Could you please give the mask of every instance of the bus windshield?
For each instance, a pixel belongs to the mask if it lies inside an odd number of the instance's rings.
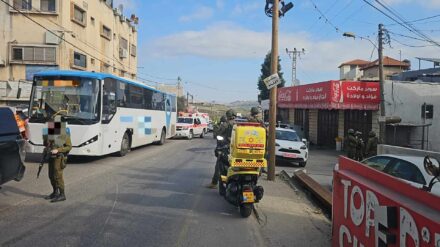
[[[34,81],[33,90],[30,105],[30,122],[45,122],[50,119],[55,115],[62,115],[69,124],[88,124],[97,123],[99,120],[100,106],[99,102],[100,96],[99,83],[96,79],[75,77],[53,77],[41,78],[36,77]]]

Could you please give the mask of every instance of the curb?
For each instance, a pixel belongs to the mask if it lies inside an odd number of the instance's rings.
[[[294,176],[290,177],[284,170],[280,172],[280,176],[284,178],[289,184],[293,189],[296,193],[298,190],[295,184],[299,184],[312,194],[329,213],[332,209],[332,192],[322,186],[309,176],[302,170],[298,170],[294,172]]]

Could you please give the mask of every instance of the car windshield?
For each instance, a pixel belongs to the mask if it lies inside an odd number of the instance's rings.
[[[192,124],[193,122],[193,118],[178,118],[177,122],[180,123]]]
[[[99,84],[97,79],[73,77],[49,77],[47,78],[42,77],[35,78],[30,106],[30,122],[45,122],[50,119],[55,115],[63,115],[69,124],[89,124],[99,122],[99,91]]]
[[[392,161],[392,159],[388,157],[379,156],[375,156],[375,157],[370,158],[363,161],[361,162],[377,170],[382,171],[383,171],[388,164]]]
[[[300,141],[298,135],[297,136],[296,132],[291,131],[287,131],[277,130],[276,133],[276,139],[279,140],[296,141]]]

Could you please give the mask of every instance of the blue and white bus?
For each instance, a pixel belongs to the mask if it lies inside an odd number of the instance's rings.
[[[131,148],[153,143],[163,144],[167,138],[172,138],[175,134],[177,102],[175,95],[168,94],[157,90],[142,83],[108,74],[91,72],[67,71],[57,71],[38,72],[34,77],[29,112],[29,120],[30,138],[28,151],[32,153],[43,153],[43,147],[42,131],[46,126],[46,122],[55,115],[62,115],[67,122],[71,137],[73,147],[70,154],[84,156],[100,156],[117,152],[123,157]]]

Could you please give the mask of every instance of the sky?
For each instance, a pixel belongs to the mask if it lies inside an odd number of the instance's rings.
[[[257,82],[260,75],[261,65],[267,52],[271,50],[271,19],[264,14],[265,0],[115,0],[115,7],[123,3],[125,15],[129,16],[133,13],[139,17],[138,32],[138,75],[143,78],[164,83],[175,84],[178,76],[182,79],[183,87],[198,101],[225,103],[240,100],[256,100],[258,95]],[[304,48],[305,52],[297,62],[297,77],[302,84],[339,79],[339,71],[338,67],[341,63],[355,59],[375,60],[378,56],[373,43],[377,43],[378,24],[383,22],[390,35],[390,43],[384,46],[384,55],[399,59],[410,59],[413,68],[418,68],[418,63],[415,57],[440,57],[440,47],[425,41],[404,36],[419,37],[367,4],[365,1],[374,2],[376,0],[293,0],[294,7],[279,22],[279,55],[281,59],[281,66],[287,86],[291,84],[291,60],[286,52],[286,47],[290,50]],[[410,24],[440,44],[440,15],[440,0],[380,0],[406,21],[415,21]],[[358,37],[369,38],[372,42],[365,39],[343,37],[343,32],[352,32]],[[422,67],[433,66],[426,62]],[[375,6],[383,10],[376,2]]]

